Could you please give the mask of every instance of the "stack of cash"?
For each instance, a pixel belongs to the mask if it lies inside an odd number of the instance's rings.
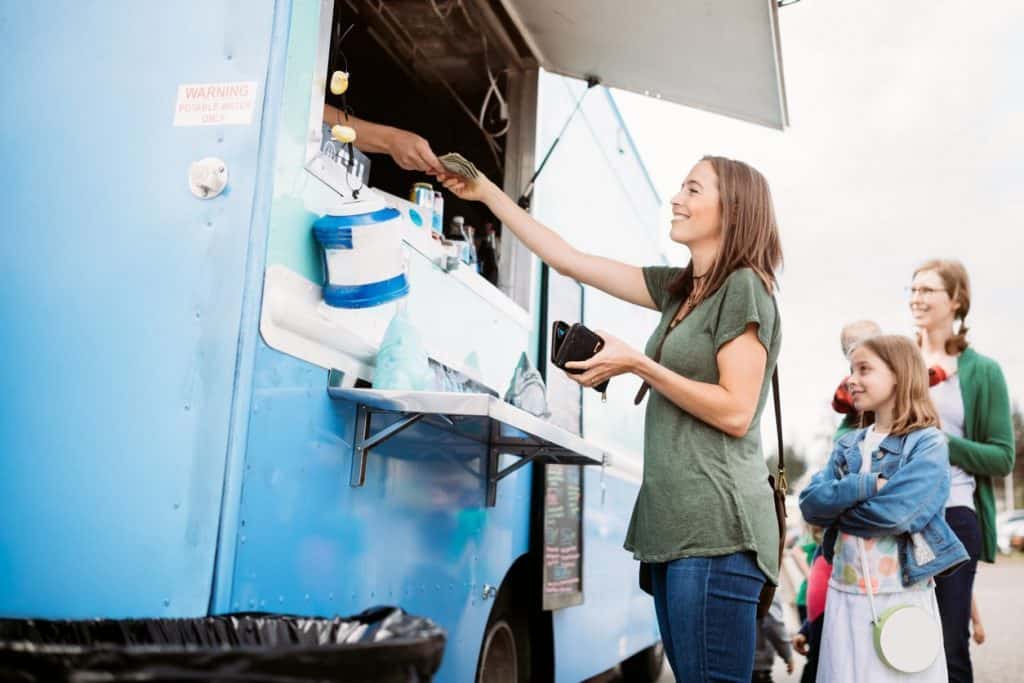
[[[457,153],[449,153],[438,157],[438,158],[445,170],[456,175],[469,179],[476,179],[480,173],[473,163],[464,158],[463,156]]]

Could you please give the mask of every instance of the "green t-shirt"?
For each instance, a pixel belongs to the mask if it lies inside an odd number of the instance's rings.
[[[720,381],[716,355],[723,345],[741,335],[749,323],[756,323],[758,338],[767,350],[767,362],[757,409],[749,431],[741,438],[732,437],[688,414],[653,389],[649,392],[645,421],[643,478],[624,546],[644,562],[666,562],[683,557],[723,555],[741,551],[755,551],[759,567],[772,582],[777,582],[779,537],[773,498],[767,482],[768,473],[761,445],[760,422],[780,348],[781,334],[777,304],[758,276],[749,267],[733,271],[721,288],[696,307],[667,337],[660,362],[669,369],[692,380],[713,384]],[[645,350],[652,357],[663,332],[678,309],[679,298],[669,296],[664,287],[681,269],[668,267],[644,267],[645,284],[663,316]]]

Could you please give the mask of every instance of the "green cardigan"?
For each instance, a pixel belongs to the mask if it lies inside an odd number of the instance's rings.
[[[974,475],[977,483],[974,498],[975,507],[982,530],[982,549],[981,560],[994,563],[997,550],[996,509],[992,481],[992,477],[1006,477],[1014,468],[1015,448],[1008,389],[1001,369],[995,361],[968,348],[958,357],[958,370],[964,410],[964,438],[949,437],[949,458],[951,463]]]
[[[975,508],[982,531],[982,547],[981,560],[994,563],[997,549],[996,510],[992,481],[992,477],[1004,477],[1014,469],[1015,447],[1008,391],[1002,371],[995,361],[967,347],[958,358],[958,371],[964,410],[964,437],[949,437],[949,461],[974,476],[977,484],[974,495]],[[856,416],[847,415],[837,429],[835,439],[857,428],[858,422]]]

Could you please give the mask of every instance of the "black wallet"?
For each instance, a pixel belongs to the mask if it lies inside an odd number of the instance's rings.
[[[551,343],[551,360],[552,364],[570,374],[582,374],[584,370],[566,368],[565,363],[572,361],[582,361],[587,360],[597,354],[604,345],[604,340],[598,335],[580,323],[570,325],[563,321],[555,321],[553,325]],[[606,392],[609,380],[593,388],[603,395]]]

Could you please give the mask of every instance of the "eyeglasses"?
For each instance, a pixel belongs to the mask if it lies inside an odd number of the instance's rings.
[[[904,289],[908,296],[919,296],[924,298],[928,298],[937,293],[946,291],[942,289],[936,289],[928,287],[920,287],[906,286]]]

